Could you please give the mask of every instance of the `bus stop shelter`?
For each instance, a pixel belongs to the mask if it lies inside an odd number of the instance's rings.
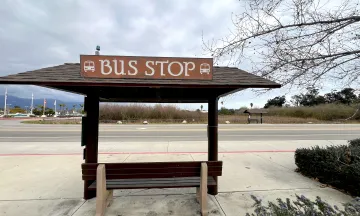
[[[68,63],[21,73],[0,77],[0,84],[34,85],[84,95],[84,109],[87,117],[83,117],[81,134],[85,163],[98,163],[99,111],[99,102],[135,102],[168,103],[208,103],[208,161],[218,161],[218,98],[249,88],[280,88],[279,84],[234,67],[214,67],[212,58],[191,58],[115,56],[93,55],[80,55],[80,63]],[[91,182],[84,180],[84,198],[88,199],[96,196],[95,192],[87,189]],[[218,187],[209,188],[208,193],[214,195],[218,194]]]
[[[258,123],[258,119],[251,119],[252,114],[260,114],[260,122],[262,125],[263,121],[263,114],[264,114],[268,113],[266,109],[247,109],[243,112],[248,114],[248,123],[250,124],[252,120],[256,120],[257,124]]]

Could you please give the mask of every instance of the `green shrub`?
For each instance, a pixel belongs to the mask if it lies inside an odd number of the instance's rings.
[[[360,138],[359,138],[357,139],[356,139],[348,141],[349,145],[353,147],[360,147]]]
[[[255,214],[250,215],[273,216],[328,216],[343,215],[345,216],[360,215],[360,198],[355,198],[354,202],[348,203],[343,204],[343,208],[341,209],[337,206],[332,206],[325,202],[318,196],[314,202],[304,196],[300,196],[296,195],[296,201],[291,202],[289,198],[284,201],[278,197],[277,203],[269,202],[267,206],[262,204],[262,200],[252,195],[251,196],[255,203],[253,204]],[[245,215],[250,216],[248,213]]]
[[[359,140],[353,140],[348,142],[351,145],[333,146],[322,148],[318,147],[318,146],[310,148],[301,148],[296,150],[295,155],[295,162],[298,167],[299,172],[309,177],[316,178],[321,182],[345,190],[353,195],[360,196],[360,149]]]

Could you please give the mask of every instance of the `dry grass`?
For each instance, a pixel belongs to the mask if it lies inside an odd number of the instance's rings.
[[[131,105],[115,105],[107,104],[100,107],[100,121],[108,121],[108,122],[120,120],[124,122],[136,122],[145,120],[149,121],[153,121],[166,123],[170,121],[181,122],[185,120],[189,122],[199,122],[206,121],[207,117],[207,114],[201,112],[181,110],[180,108],[173,106],[156,105],[154,106],[141,105],[137,104]]]
[[[319,106],[309,107],[302,107],[276,108],[274,107],[269,109],[268,115],[275,116],[303,118],[308,118],[317,119],[321,121],[341,121],[353,115],[355,112],[358,105],[353,104],[355,105],[332,104],[324,104]],[[360,112],[352,119],[355,120],[360,120]]]
[[[266,124],[303,124],[311,122],[312,123],[319,123],[317,124],[324,123],[328,123],[328,122],[310,118],[300,118],[281,116],[269,116],[265,114],[263,117],[263,123]],[[225,123],[226,121],[230,121],[230,123],[243,124],[247,124],[247,120],[248,116],[246,115],[230,115],[226,116],[219,116],[219,123]],[[260,117],[258,116],[252,115],[253,120],[254,118],[258,119],[260,124]]]
[[[141,124],[145,120],[151,123],[182,123],[184,119],[189,123],[207,123],[207,113],[204,113],[196,111],[186,111],[174,106],[167,106],[161,105],[151,106],[135,104],[133,105],[117,105],[108,104],[100,106],[100,123],[116,123],[117,121],[121,121],[125,124]],[[312,123],[359,123],[360,118],[360,114],[356,115],[353,121],[343,121],[340,119],[345,119],[352,115],[355,111],[357,107],[353,106],[328,104],[315,107],[301,107],[279,108],[270,108],[268,114],[264,114],[263,119],[263,123],[270,124],[302,124],[311,122]],[[230,123],[243,124],[247,123],[247,114],[238,114],[236,115],[219,115],[219,123],[223,125],[226,121],[230,121]],[[23,123],[50,124],[80,124],[81,119],[49,119],[51,120],[39,121],[27,121]],[[253,115],[252,118],[260,118],[259,116]]]

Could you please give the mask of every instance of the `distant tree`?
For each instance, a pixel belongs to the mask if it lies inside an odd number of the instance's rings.
[[[331,92],[324,95],[327,104],[328,103],[334,103],[351,104],[357,102],[357,98],[358,99],[354,92],[355,92],[355,90],[351,88],[345,88],[339,92],[335,90]]]
[[[39,107],[37,107],[33,109],[33,114],[39,116],[43,114],[43,110],[38,108]]]
[[[354,92],[355,92],[355,90],[351,88],[346,88],[342,90],[338,93],[340,94],[340,99],[341,103],[346,104],[350,104],[355,102],[357,98],[357,97]]]
[[[41,113],[42,115],[43,113],[44,106],[42,105],[38,105],[36,106],[37,108]]]
[[[10,113],[12,114],[19,113],[26,113],[26,110],[23,109],[18,106],[13,107],[15,108],[10,109]]]
[[[14,108],[22,108],[20,106],[16,105],[15,104]]]
[[[63,114],[66,104],[62,103],[63,104],[59,104],[60,108],[60,113]]]
[[[335,103],[339,101],[339,97],[338,99],[339,95],[338,92],[335,90],[331,91],[333,92],[327,93],[324,95],[326,103]]]
[[[313,88],[314,87],[310,87],[308,88],[307,89],[307,93],[294,96],[292,97],[295,98],[296,98],[298,104],[302,106],[314,106],[318,105],[323,104],[327,101],[326,100],[324,96],[319,95],[319,89]]]
[[[293,95],[292,98],[291,103],[295,106],[297,107],[300,106],[300,103],[302,99],[302,96],[300,95]]]
[[[285,104],[286,100],[285,96],[279,96],[272,99],[269,99],[265,105],[264,108],[268,108],[272,106],[281,107]]]
[[[55,114],[54,110],[50,108],[46,108],[45,111],[45,115],[49,116],[50,115],[51,116]]]
[[[253,107],[253,103],[250,103],[251,109]]]
[[[203,105],[200,106],[201,112],[203,109]]]
[[[235,109],[228,109],[223,107],[219,110],[218,114],[223,115],[231,115],[235,114]]]

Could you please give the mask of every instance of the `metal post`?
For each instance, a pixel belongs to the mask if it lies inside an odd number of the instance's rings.
[[[4,104],[4,116],[8,115],[7,114],[7,87],[5,91],[5,96],[4,101],[5,99]]]
[[[211,161],[217,161],[218,159],[218,99],[217,97],[213,97],[208,100],[208,160]],[[218,193],[218,185],[214,186],[212,186],[208,188],[208,193],[212,195],[217,195]],[[214,176],[216,182],[218,183],[218,181],[217,176]]]
[[[89,95],[85,97],[84,108],[86,115],[86,121],[82,121],[83,127],[86,127],[86,130],[82,130],[82,144],[85,145],[84,153],[85,163],[98,163],[98,145],[99,123],[99,97],[96,95]],[[95,190],[88,190],[88,188],[94,181],[84,181],[84,199],[90,199],[97,196]]]
[[[33,113],[33,107],[34,109],[33,102],[34,96],[32,92],[32,97],[30,111],[31,116]]]
[[[261,112],[261,125],[263,123],[263,119],[262,114]]]

